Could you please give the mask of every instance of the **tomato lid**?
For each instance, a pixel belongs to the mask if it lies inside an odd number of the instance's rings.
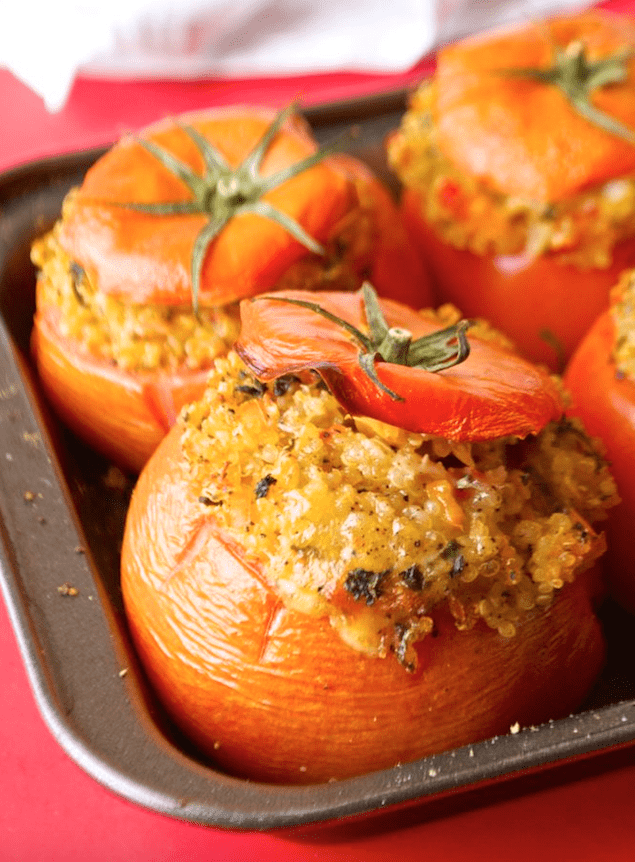
[[[635,171],[635,64],[630,52],[635,51],[635,24],[627,17],[598,10],[582,14],[526,24],[470,38],[439,51],[434,87],[434,110],[440,150],[465,173],[479,178],[504,194],[527,197],[540,202],[557,202],[586,188]],[[552,79],[553,68],[559,63],[567,65],[565,87],[571,86],[571,69],[577,67],[582,89],[591,85],[585,97],[595,120],[581,114],[588,109],[573,104],[581,91],[577,85],[572,99]],[[602,126],[620,127],[619,134]],[[604,67],[601,74],[597,74],[599,62]]]
[[[558,418],[563,410],[559,389],[550,375],[494,340],[464,335],[470,321],[447,329],[398,302],[377,298],[366,285],[357,293],[286,291],[241,302],[241,333],[235,349],[256,376],[264,381],[309,369],[318,371],[342,406],[353,415],[364,415],[411,431],[463,442],[491,440],[509,436],[523,437],[537,433],[550,421]],[[440,362],[430,353],[416,368],[397,360],[386,362],[374,336],[364,345],[353,330],[364,338],[376,328],[394,332],[399,339],[404,333],[412,337],[405,350],[410,353],[420,339],[429,336],[445,355]],[[427,348],[421,343],[415,348],[419,358]]]
[[[212,211],[214,189],[224,182],[226,197],[231,195],[233,178],[217,168],[220,163],[230,170],[246,161],[276,121],[274,112],[242,106],[171,118],[144,130],[138,137],[126,136],[91,167],[81,187],[66,205],[59,238],[64,250],[88,272],[97,289],[131,303],[186,304],[193,301],[216,306],[271,288],[291,263],[309,253],[308,243],[316,252],[354,200],[353,185],[345,173],[327,158],[282,181],[256,199],[257,206],[244,206],[241,212],[222,225],[215,239],[202,243],[208,228],[217,216]],[[298,116],[289,116],[279,115],[281,126],[264,149],[261,163],[251,164],[247,184],[269,178],[308,158],[311,163],[318,149],[306,125]],[[193,277],[192,260],[196,243],[205,245],[198,275]],[[244,182],[231,200],[239,206],[245,202]],[[272,207],[281,213],[284,227],[270,217]],[[191,204],[199,192],[198,212]],[[154,212],[167,203],[165,215]]]

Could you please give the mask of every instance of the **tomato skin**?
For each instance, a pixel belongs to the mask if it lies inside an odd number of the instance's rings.
[[[613,475],[617,483],[621,503],[611,510],[606,530],[608,545],[605,561],[607,580],[614,595],[623,606],[635,614],[635,558],[633,552],[633,525],[635,518],[635,381],[619,375],[611,357],[615,340],[615,326],[609,311],[600,316],[577,349],[565,373],[564,381],[574,400],[568,412],[581,418],[590,434],[597,436],[604,444]]]
[[[31,339],[31,352],[45,394],[61,420],[90,445],[126,471],[138,473],[166,433],[174,424],[181,406],[197,398],[204,389],[208,368],[169,373],[124,371],[102,359],[78,350],[74,344],[60,333],[54,309],[40,307],[35,316]]]
[[[58,238],[63,251],[84,271],[95,290],[132,304],[192,305],[191,254],[196,237],[207,221],[206,215],[151,216],[120,204],[190,200],[190,191],[136,140],[129,136],[118,143],[92,166],[60,222]],[[39,296],[33,340],[35,357],[49,398],[65,422],[95,447],[129,469],[138,470],[177,416],[179,407],[201,394],[208,370],[133,374],[115,369],[96,356],[90,357],[65,342],[54,322],[54,310],[43,307]],[[301,225],[314,239],[346,255],[348,233],[359,239],[360,251],[351,251],[351,285],[369,278],[376,281],[379,293],[403,297],[414,305],[430,305],[431,293],[427,272],[402,223],[397,204],[372,172],[358,160],[342,154],[328,158],[271,190],[264,199]],[[232,218],[211,245],[205,257],[198,300],[201,306],[226,306],[236,298],[272,288],[291,271],[296,279],[308,277],[292,268],[312,255],[289,232],[269,219],[251,214]],[[259,140],[276,115],[270,110],[235,107],[181,117],[211,139],[232,166],[241,162]],[[283,170],[318,149],[307,124],[297,116],[290,118],[268,148],[260,169],[264,176]],[[200,173],[205,169],[201,153],[178,123],[167,119],[141,133]],[[330,277],[331,257],[324,266],[319,258],[314,269]],[[356,219],[369,219],[369,241],[365,230],[355,230]],[[81,395],[81,385],[86,386],[87,398]],[[113,409],[104,412],[102,400]]]
[[[560,263],[551,255],[543,255],[524,263],[520,256],[508,258],[477,255],[469,251],[455,248],[444,241],[423,216],[419,197],[414,190],[404,190],[402,198],[402,214],[413,239],[423,250],[433,279],[433,288],[437,302],[450,302],[458,306],[466,316],[484,318],[509,336],[524,355],[533,361],[546,364],[552,371],[561,372],[564,364],[599,314],[608,307],[610,291],[622,270],[635,265],[635,237],[616,245],[612,264],[604,269],[595,268],[583,269]],[[549,333],[557,339],[558,347],[542,336],[543,332]]]
[[[186,186],[133,139],[124,138],[99,159],[88,172],[72,208],[63,223],[60,240],[66,252],[89,273],[94,285],[105,293],[132,303],[186,304],[192,301],[190,261],[194,240],[207,221],[206,215],[172,216],[152,216],[119,205],[134,202],[187,201],[191,196]],[[232,219],[209,249],[203,265],[199,299],[202,305],[221,305],[272,286],[283,272],[308,251],[283,228],[271,221],[251,214]],[[331,226],[339,220],[352,204],[351,186],[344,175],[324,161],[272,190],[263,198],[300,223],[317,242],[326,242]],[[276,114],[267,110],[228,108],[182,118],[217,145],[230,164],[237,164],[247,155],[271,123]],[[317,148],[303,122],[297,118],[287,123],[272,143],[262,163],[261,173],[266,176],[311,154]],[[141,133],[167,149],[192,168],[203,171],[202,156],[187,135],[174,121],[164,120]]]
[[[466,39],[439,51],[435,78],[438,94],[435,115],[440,150],[466,175],[477,177],[501,192],[551,204],[613,178],[631,174],[635,168],[635,150],[630,142],[607,132],[577,114],[559,88],[520,76],[497,74],[498,70],[528,68],[548,69],[553,62],[554,46],[563,50],[573,43],[582,42],[591,61],[635,48],[635,27],[631,17],[598,9],[510,27]],[[625,80],[593,91],[592,104],[630,129],[635,127],[635,66],[631,60],[626,65]]]
[[[229,772],[255,780],[303,784],[353,776],[509,731],[511,724],[532,725],[570,712],[584,698],[604,660],[604,641],[593,609],[596,573],[587,572],[561,592],[549,610],[530,615],[514,638],[507,640],[483,625],[462,633],[443,615],[437,619],[438,636],[426,638],[419,647],[419,670],[409,675],[391,654],[385,659],[368,658],[344,645],[327,621],[288,611],[265,583],[257,566],[246,561],[240,547],[231,544],[201,507],[190,485],[187,466],[180,453],[179,426],[168,434],[146,466],[133,493],[122,550],[122,589],[132,637],[145,670],[169,714],[213,760]]]
[[[419,368],[387,362],[377,362],[375,368],[381,382],[399,397],[395,398],[377,385],[359,365],[359,347],[344,328],[311,310],[300,308],[284,299],[311,301],[359,329],[365,328],[366,320],[362,293],[283,291],[241,302],[241,334],[234,348],[256,376],[264,380],[309,369],[317,370],[327,383],[340,404],[353,415],[367,416],[418,433],[425,433],[460,441],[478,441],[496,439],[509,435],[521,437],[538,432],[550,421],[561,417],[563,409],[560,392],[548,374],[497,343],[469,336],[470,354],[462,363],[435,373]],[[442,326],[402,304],[382,298],[380,305],[389,327],[405,328],[416,339],[440,330]]]
[[[87,271],[95,288],[128,303],[187,304],[192,300],[190,260],[195,239],[208,220],[204,214],[159,216],[139,212],[121,204],[187,201],[191,196],[187,188],[135,140],[127,137],[115,145],[90,168],[62,222],[60,241],[67,254]],[[376,246],[367,257],[371,270],[365,277],[377,275],[386,287],[377,286],[382,293],[409,291],[419,305],[429,303],[426,272],[407,238],[396,206],[374,175],[359,161],[347,156],[331,156],[271,190],[262,199],[301,225],[314,240],[325,245],[337,236],[338,226],[359,207],[359,193],[369,195],[374,203]],[[200,305],[218,306],[274,288],[287,269],[310,253],[287,230],[270,220],[251,213],[232,217],[208,248],[202,269],[199,297]],[[183,117],[214,144],[232,166],[242,162],[274,119],[275,113],[262,109],[233,107]],[[297,117],[291,119],[273,140],[261,165],[261,175],[267,176],[292,165],[318,150],[306,124]],[[141,135],[165,148],[198,173],[203,171],[202,156],[179,125],[167,120],[143,131]],[[402,255],[405,262],[390,272]]]

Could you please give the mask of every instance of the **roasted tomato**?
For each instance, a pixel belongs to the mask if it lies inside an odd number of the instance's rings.
[[[608,548],[606,559],[607,578],[616,598],[635,614],[635,564],[631,531],[635,514],[635,365],[633,361],[635,340],[635,319],[633,315],[635,296],[635,280],[632,272],[627,272],[622,277],[613,295],[612,307],[599,317],[578,347],[567,368],[565,378],[573,399],[571,413],[582,418],[589,431],[603,441],[622,502],[611,512],[607,526]]]
[[[124,467],[138,471],[173,422],[180,407],[201,391],[205,374],[217,356],[226,353],[238,333],[237,299],[280,287],[356,289],[371,276],[381,292],[426,305],[430,301],[427,278],[420,259],[408,239],[394,201],[367,167],[348,156],[321,154],[305,122],[287,110],[276,116],[265,110],[234,107],[165,121],[118,143],[89,170],[81,187],[69,193],[59,224],[34,246],[33,259],[39,269],[32,351],[46,392],[66,424]]]
[[[594,526],[614,500],[614,483],[577,421],[563,418],[560,390],[547,374],[519,358],[486,326],[458,320],[454,309],[418,314],[394,302],[379,301],[367,285],[357,294],[287,291],[241,302],[243,329],[236,349],[217,361],[204,396],[185,411],[145,467],[132,496],[122,549],[122,588],[129,626],[141,660],[168,713],[214,761],[234,774],[265,781],[303,783],[343,778],[404,762],[568,713],[584,699],[602,665],[605,647],[594,609],[599,587],[595,564],[605,542]]]
[[[457,303],[467,315],[482,315],[511,336],[526,356],[560,371],[586,330],[608,303],[608,294],[620,270],[635,263],[635,67],[631,56],[635,47],[635,23],[629,18],[597,10],[470,38],[440,51],[435,75],[416,92],[401,126],[388,143],[389,158],[405,187],[403,209],[415,241],[426,251],[440,300]]]

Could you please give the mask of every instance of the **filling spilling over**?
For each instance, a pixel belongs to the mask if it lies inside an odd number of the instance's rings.
[[[603,459],[575,419],[561,419],[528,439],[507,438],[479,444],[456,443],[346,414],[318,377],[286,376],[266,385],[253,378],[234,351],[216,363],[203,399],[182,411],[182,446],[203,517],[211,518],[229,539],[233,538],[288,607],[312,616],[327,617],[345,642],[366,655],[383,657],[393,652],[408,671],[416,668],[416,642],[434,632],[436,614],[450,614],[459,630],[469,629],[481,620],[505,637],[513,637],[526,614],[549,605],[557,592],[595,560],[604,548],[604,539],[592,527],[616,501],[615,486]]]
[[[560,261],[582,267],[606,267],[611,265],[613,248],[618,242],[635,234],[635,176],[625,176],[588,190],[572,198],[556,202],[537,201],[506,194],[477,178],[466,175],[444,156],[438,146],[434,117],[435,85],[429,82],[423,85],[413,96],[398,133],[391,139],[388,150],[389,161],[404,185],[416,191],[421,200],[422,215],[450,245],[482,255],[525,255],[532,257],[547,253],[555,254]]]

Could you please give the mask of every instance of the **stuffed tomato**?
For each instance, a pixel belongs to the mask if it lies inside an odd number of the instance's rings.
[[[571,414],[581,417],[590,432],[602,440],[618,487],[621,502],[611,513],[607,525],[608,550],[605,558],[607,581],[614,595],[626,608],[635,614],[635,564],[633,560],[631,531],[635,513],[634,454],[635,448],[635,278],[632,271],[624,273],[613,293],[611,307],[597,319],[574,354],[564,375],[572,397]]]
[[[358,293],[287,291],[241,302],[242,332],[235,349],[216,363],[203,397],[187,409],[148,462],[132,495],[122,550],[122,589],[130,630],[143,666],[168,713],[202,750],[231,773],[263,781],[302,783],[340,779],[404,762],[568,713],[585,698],[604,662],[604,641],[594,609],[601,590],[596,565],[605,543],[596,526],[616,500],[613,480],[578,421],[563,418],[560,388],[552,378],[513,353],[489,327],[458,320],[453,309],[421,314],[376,296],[367,286]]]
[[[349,156],[321,154],[305,122],[289,110],[276,115],[266,110],[232,107],[164,121],[118,143],[90,168],[82,185],[67,196],[59,224],[34,245],[32,257],[39,270],[32,350],[45,392],[65,423],[126,469],[138,470],[175,420],[180,407],[202,391],[206,375],[215,358],[227,352],[239,331],[237,300],[267,290],[288,287],[357,289],[366,277],[374,278],[380,291],[416,304],[429,302],[428,283],[419,256],[410,245],[393,199],[366,166]]]
[[[434,76],[416,91],[399,130],[389,139],[389,158],[404,186],[402,209],[415,241],[425,250],[440,300],[454,302],[468,315],[481,315],[507,333],[528,357],[561,371],[578,342],[608,302],[609,291],[622,269],[635,263],[635,69],[632,56],[635,45],[635,24],[629,17],[598,10],[476,36],[441,50]]]

